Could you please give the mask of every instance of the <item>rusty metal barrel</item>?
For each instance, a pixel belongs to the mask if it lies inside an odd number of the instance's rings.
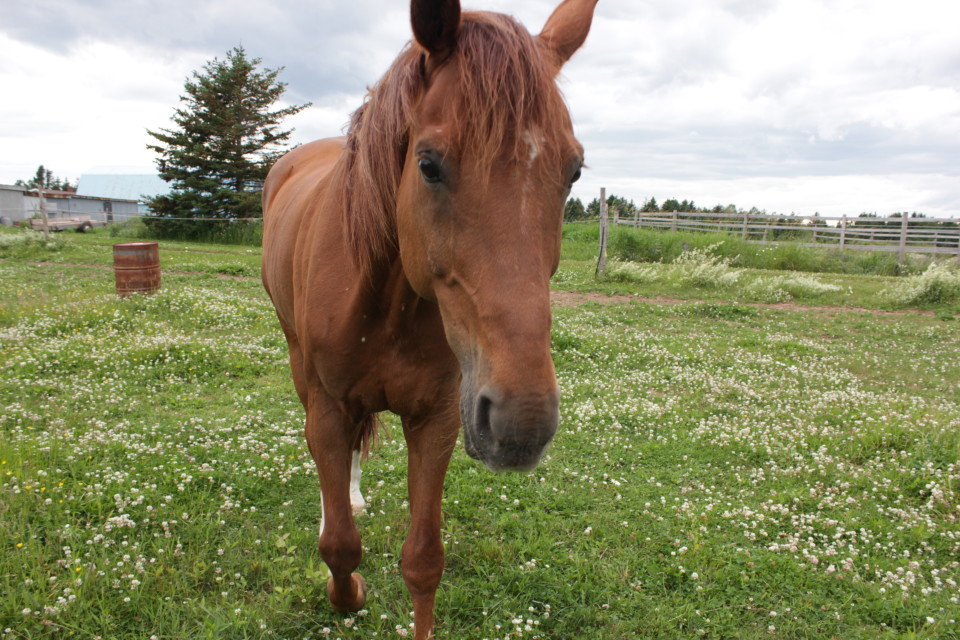
[[[123,298],[135,293],[152,293],[160,288],[160,271],[158,242],[131,242],[114,244],[113,246],[116,293]]]

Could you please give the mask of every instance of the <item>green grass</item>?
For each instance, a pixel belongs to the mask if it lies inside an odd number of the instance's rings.
[[[622,260],[637,262],[673,262],[685,251],[713,246],[715,254],[732,260],[735,266],[757,269],[782,270],[816,273],[838,273],[892,276],[919,273],[930,263],[927,257],[910,254],[907,262],[901,266],[895,253],[846,250],[841,252],[838,248],[807,247],[797,242],[781,242],[777,244],[764,244],[748,241],[734,234],[679,232],[633,228],[620,226],[610,230],[609,255]]]
[[[926,258],[914,256],[901,268],[893,256],[860,252],[841,252],[786,244],[767,246],[745,242],[731,235],[679,233],[621,228],[613,229],[605,277],[593,278],[597,262],[598,230],[596,225],[570,224],[564,228],[563,262],[554,281],[561,287],[585,292],[646,297],[724,301],[765,304],[782,303],[861,308],[891,311],[909,309],[932,311],[948,319],[960,313],[960,267],[953,258],[933,262]],[[643,250],[624,250],[634,244]]]
[[[123,239],[152,240],[184,240],[194,242],[258,246],[262,243],[262,222],[250,222],[244,221],[224,222],[200,221],[191,223],[187,221],[169,221],[165,224],[162,220],[155,221],[152,226],[142,218],[133,218],[120,223],[110,225],[109,232],[112,237]]]
[[[554,310],[553,348],[562,395],[560,431],[545,461],[531,474],[493,475],[456,450],[446,485],[443,531],[449,563],[437,598],[438,638],[957,638],[960,602],[960,329],[952,302],[925,302],[894,315],[842,307],[890,308],[883,295],[906,279],[842,274],[817,275],[841,290],[798,296],[791,307],[760,304],[747,290],[750,281],[796,274],[746,269],[735,287],[684,284],[667,277],[647,283],[595,281],[588,229],[573,229],[555,288],[596,295]],[[315,472],[301,435],[303,415],[290,381],[282,335],[259,281],[254,276],[260,251],[250,247],[160,242],[164,289],[154,296],[120,300],[114,295],[109,232],[66,235],[59,251],[35,246],[0,258],[0,638],[394,638],[410,624],[410,603],[399,572],[399,553],[408,525],[402,431],[389,415],[383,440],[363,469],[368,510],[357,519],[366,550],[361,568],[371,588],[365,612],[344,618],[325,604],[325,574],[316,549],[319,502]]]

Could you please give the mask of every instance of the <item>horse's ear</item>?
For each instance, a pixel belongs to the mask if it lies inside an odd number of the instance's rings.
[[[461,9],[459,0],[411,0],[411,20],[413,32],[416,40],[421,46],[438,59],[443,59],[452,52],[455,47],[460,24]]]
[[[579,49],[584,42],[590,29],[594,10],[598,0],[563,0],[550,17],[538,37],[556,55],[559,68]]]

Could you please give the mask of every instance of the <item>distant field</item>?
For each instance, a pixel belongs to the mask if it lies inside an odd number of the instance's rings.
[[[456,450],[448,477],[443,512],[448,567],[438,595],[438,638],[474,640],[501,638],[960,638],[960,325],[955,301],[906,304],[889,297],[905,278],[813,273],[816,284],[796,284],[793,272],[661,265],[622,280],[595,281],[591,239],[573,231],[557,277],[553,348],[563,397],[561,428],[546,460],[531,474],[493,475]],[[110,244],[117,240],[99,229],[91,234],[63,234],[65,246],[0,249],[0,638],[393,638],[405,636],[413,617],[398,565],[407,519],[403,433],[390,415],[383,441],[364,467],[364,490],[370,507],[357,521],[366,547],[361,569],[371,589],[365,610],[347,618],[333,613],[325,603],[325,572],[316,550],[319,498],[315,470],[301,437],[303,415],[289,379],[283,338],[258,279],[259,248],[161,243],[163,291],[123,301],[113,296]]]

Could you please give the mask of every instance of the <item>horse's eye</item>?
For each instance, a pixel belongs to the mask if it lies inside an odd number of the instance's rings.
[[[426,157],[421,157],[418,162],[418,166],[425,181],[432,184],[441,182],[442,177],[440,167],[438,163],[431,159]]]
[[[571,184],[575,183],[580,179],[581,175],[582,167],[578,167],[571,178],[570,182]]]

